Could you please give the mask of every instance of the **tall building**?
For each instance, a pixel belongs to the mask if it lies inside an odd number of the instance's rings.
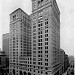
[[[61,63],[59,59],[60,57],[59,58],[60,46],[60,13],[56,0],[32,0],[32,16],[31,14],[32,22],[32,64],[33,68],[32,71],[32,75],[61,75]]]
[[[3,34],[2,39],[3,39],[2,42],[2,50],[5,52],[8,57],[9,57],[9,33],[5,33],[7,34]]]
[[[30,16],[23,11],[22,9],[18,8],[18,9],[11,13],[10,16],[10,45],[9,56],[10,54],[9,59],[10,57],[9,64],[9,73],[12,75],[30,75],[30,69],[31,71],[30,67],[31,69],[31,23]]]

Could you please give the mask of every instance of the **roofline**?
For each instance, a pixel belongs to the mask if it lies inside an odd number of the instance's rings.
[[[17,11],[20,10],[24,13],[29,16],[27,13],[20,8],[17,9],[10,14],[8,15],[11,15]]]
[[[4,33],[6,34],[2,34],[5,35],[10,33]]]

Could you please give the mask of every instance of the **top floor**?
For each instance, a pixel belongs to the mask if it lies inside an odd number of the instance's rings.
[[[25,19],[30,20],[30,16],[26,13],[20,8],[17,9],[10,14],[10,22],[12,22],[18,19]]]
[[[4,34],[2,35],[3,39],[8,39],[9,37],[9,33]]]
[[[56,0],[32,0],[32,12],[33,12],[38,9],[42,8],[42,7],[50,5],[48,6],[52,6],[53,9],[59,13],[60,13],[60,11],[57,4]]]

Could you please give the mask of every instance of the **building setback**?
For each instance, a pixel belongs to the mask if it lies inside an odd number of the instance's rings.
[[[8,58],[9,56],[9,33],[5,33],[7,34],[3,34],[2,39],[3,39],[2,42],[2,52],[3,50],[6,54]]]
[[[9,59],[10,57],[9,64],[9,73],[12,75],[23,75],[30,74],[31,60],[31,27],[30,22],[31,24],[30,17],[30,16],[26,14],[23,10],[19,8],[19,9],[16,10],[10,14],[10,45],[9,56],[10,54]]]
[[[32,0],[32,16],[31,14],[32,22],[31,20],[32,24],[32,67],[33,65],[32,75],[59,75],[63,74],[61,72],[61,64],[59,55],[60,51],[60,12],[58,6],[56,2],[56,0]]]

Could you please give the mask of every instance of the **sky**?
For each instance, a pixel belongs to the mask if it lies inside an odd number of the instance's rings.
[[[59,8],[60,10],[60,18],[61,22],[60,27],[60,45],[61,49],[65,50],[66,54],[70,55],[74,55],[74,0],[56,0]],[[9,32],[10,18],[9,14],[18,8],[22,8],[26,13],[31,14],[32,12],[32,5],[31,1],[33,0],[0,0],[0,48],[2,48],[2,34],[8,33]]]

